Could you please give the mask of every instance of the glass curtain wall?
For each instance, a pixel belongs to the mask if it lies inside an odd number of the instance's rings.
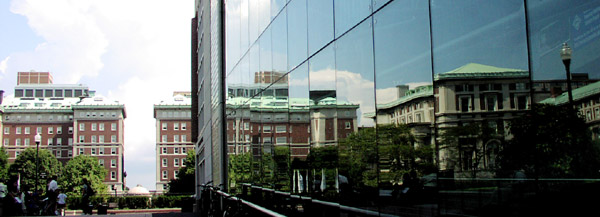
[[[278,211],[314,212],[326,215],[396,215],[407,216],[472,215],[523,215],[560,212],[566,203],[572,214],[593,206],[581,196],[600,192],[599,182],[600,96],[599,49],[600,1],[596,0],[507,0],[503,1],[457,0],[428,1],[416,0],[227,0],[226,4],[227,100],[227,134],[229,150],[229,192],[246,196],[250,201]],[[291,200],[272,200],[274,192],[302,196],[302,203]],[[560,56],[565,42],[573,53]],[[568,86],[567,71],[571,82]]]

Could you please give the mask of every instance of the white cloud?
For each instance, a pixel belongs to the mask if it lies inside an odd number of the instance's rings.
[[[127,115],[125,122],[125,168],[128,174],[127,185],[131,187],[140,184],[150,189],[155,188],[155,120],[153,116],[153,104],[170,97],[173,91],[190,90],[190,27],[194,12],[194,0],[179,1],[111,0],[96,1],[88,0],[26,0],[20,1],[12,0],[11,12],[25,16],[31,29],[44,40],[33,50],[10,54],[10,64],[6,64],[8,58],[0,62],[0,71],[13,73],[32,70],[52,72],[54,83],[85,83],[93,90],[97,90],[99,95],[105,95],[112,100],[117,100],[125,104]]]
[[[2,77],[1,73],[2,74],[6,74],[7,66],[8,62],[10,58],[10,56],[7,56],[4,60],[0,61],[0,77],[1,79]]]

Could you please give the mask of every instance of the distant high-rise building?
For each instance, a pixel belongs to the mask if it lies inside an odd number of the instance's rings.
[[[98,161],[107,171],[104,182],[110,192],[115,188],[122,193],[125,185],[124,154],[124,121],[126,117],[125,106],[117,101],[112,101],[100,96],[95,96],[95,91],[90,91],[87,86],[80,84],[71,84],[61,85],[52,83],[52,77],[50,73],[34,74],[27,72],[19,72],[19,83],[15,88],[15,96],[4,100],[1,105],[2,120],[0,126],[2,130],[2,143],[9,156],[9,162],[13,162],[24,149],[37,147],[33,137],[38,133],[42,137],[40,148],[49,150],[61,162],[65,163],[78,155],[88,155],[96,157]],[[30,79],[25,79],[27,74]]]
[[[174,92],[177,94],[173,98],[154,105],[154,117],[156,120],[156,191],[160,193],[166,191],[170,180],[176,179],[180,168],[184,166],[187,152],[194,149],[194,145],[191,140],[192,125],[191,120],[191,101],[189,92]]]

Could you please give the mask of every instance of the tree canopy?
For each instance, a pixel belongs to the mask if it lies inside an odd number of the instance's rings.
[[[17,177],[20,173],[21,182],[20,180],[21,189],[34,189],[36,178],[36,149],[31,148],[27,148],[17,157],[14,163],[9,166],[9,175],[12,177]],[[43,189],[45,192],[46,180],[41,176],[48,178],[52,176],[60,176],[62,169],[62,165],[50,151],[44,149],[40,149],[39,152],[39,189]]]
[[[58,182],[61,187],[67,191],[72,193],[76,195],[81,195],[82,191],[83,182],[83,178],[85,178],[90,182],[92,187],[97,193],[102,194],[107,192],[107,187],[103,182],[105,178],[107,171],[104,167],[100,165],[97,158],[87,155],[79,155],[68,161],[64,169],[63,175],[59,178]]]
[[[183,194],[187,193],[192,194],[195,192],[195,153],[193,149],[187,152],[186,161],[182,164],[185,166],[180,168],[176,179],[170,180],[168,193],[173,194]]]
[[[6,151],[3,146],[1,147],[0,148],[0,182],[2,182],[6,183],[8,180],[8,166],[9,168],[8,161],[8,155]]]
[[[559,178],[589,178],[598,177],[598,171],[600,167],[600,154],[598,143],[592,142],[591,133],[584,119],[579,115],[575,109],[569,106],[536,105],[528,115],[514,119],[509,126],[513,137],[504,148],[501,153],[501,161],[503,171],[523,170],[530,177]]]

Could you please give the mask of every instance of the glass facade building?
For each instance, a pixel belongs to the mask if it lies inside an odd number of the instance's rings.
[[[594,196],[600,191],[596,117],[600,118],[600,85],[596,84],[600,77],[600,0],[516,0],[494,1],[469,0],[228,0],[224,3],[225,49],[225,140],[228,167],[225,185],[229,192],[251,196],[250,201],[281,212],[307,212],[310,203],[331,214],[438,216],[443,215],[503,215],[551,213],[567,210],[572,213],[593,207],[584,195]],[[304,206],[279,200],[266,201],[267,192],[303,196]],[[559,54],[564,42],[573,49],[572,63],[566,68]],[[565,101],[567,89],[565,69],[571,70],[574,102]]]

